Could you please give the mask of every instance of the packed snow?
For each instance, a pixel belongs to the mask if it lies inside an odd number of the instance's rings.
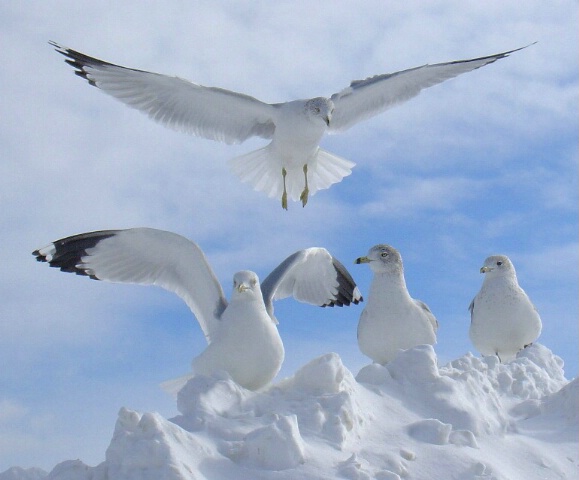
[[[63,461],[49,473],[39,469],[14,467],[0,474],[0,480],[209,479],[323,479],[342,478],[354,480],[437,479],[579,479],[579,390],[577,378],[571,381],[565,379],[562,360],[544,346],[536,344],[522,351],[511,363],[502,363],[494,356],[482,358],[469,354],[440,367],[433,346],[421,345],[399,353],[388,365],[369,364],[354,376],[335,353],[326,354],[307,363],[293,375],[259,392],[253,392],[240,387],[225,373],[209,377],[198,375],[190,379],[177,396],[178,416],[169,420],[154,412],[136,412],[124,407],[120,410],[113,436],[102,463],[92,468],[79,460]]]

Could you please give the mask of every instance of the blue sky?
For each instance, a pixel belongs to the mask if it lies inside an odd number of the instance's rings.
[[[186,306],[176,296],[154,288],[105,284],[58,272],[34,261],[31,251],[63,236],[98,229],[148,226],[177,232],[196,241],[205,251],[228,295],[233,272],[252,268],[263,278],[292,251],[311,246],[325,246],[348,267],[365,295],[371,280],[369,267],[352,263],[376,243],[390,243],[402,252],[409,292],[429,305],[441,323],[436,350],[442,364],[474,350],[468,339],[468,305],[483,281],[478,271],[485,257],[498,252],[511,256],[520,282],[542,314],[543,332],[540,341],[564,359],[568,378],[577,376],[578,330],[578,221],[577,208],[578,55],[577,1],[550,2],[490,1],[378,2],[288,2],[166,1],[143,8],[142,2],[63,2],[14,2],[0,5],[2,112],[0,119],[0,220],[3,256],[0,278],[0,472],[13,465],[52,468],[58,461],[79,458],[92,465],[103,460],[119,407],[176,415],[174,402],[157,384],[187,372],[192,358],[205,346],[201,331]],[[330,189],[318,192],[303,210],[296,202],[285,213],[278,202],[250,189],[229,172],[226,160],[266,144],[258,138],[233,147],[167,130],[81,81],[48,44],[49,39],[114,63],[179,76],[199,83],[243,92],[272,103],[335,93],[354,80],[424,64],[483,56],[539,42],[498,62],[427,90],[409,102],[322,142],[323,148],[357,163],[352,175]],[[315,356],[335,350],[354,373],[369,361],[358,350],[354,334],[361,308],[322,309],[285,300],[275,304],[287,355],[280,377],[287,376]]]

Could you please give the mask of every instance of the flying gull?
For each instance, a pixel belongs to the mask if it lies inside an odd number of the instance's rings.
[[[401,255],[396,249],[388,245],[380,244],[371,248],[366,256],[356,259],[357,264],[368,263],[374,274],[366,305],[360,317],[358,327],[358,342],[360,350],[376,363],[385,364],[393,359],[401,349],[406,349],[423,344],[435,344],[438,322],[426,304],[411,297],[406,286]]]
[[[382,74],[351,82],[350,86],[328,97],[319,97],[273,104],[265,103],[251,96],[215,87],[205,87],[180,78],[119,66],[84,54],[51,41],[57,51],[67,57],[66,62],[76,69],[75,73],[100,89],[131,107],[138,109],[156,121],[169,127],[194,135],[231,144],[240,143],[255,135],[271,141],[267,146],[231,160],[230,165],[234,173],[244,182],[250,183],[255,190],[262,191],[270,197],[281,197],[282,208],[287,209],[288,195],[293,201],[301,200],[303,207],[316,191],[328,188],[350,174],[355,163],[337,156],[320,148],[319,144],[324,133],[335,133],[344,131],[361,121],[376,115],[419,94],[421,90],[494,62],[526,47],[478,58],[421,66],[389,74]]]
[[[277,321],[274,315],[273,301],[292,296],[298,301],[321,306],[339,306],[357,304],[362,300],[359,290],[345,267],[324,248],[310,248],[295,252],[274,269],[260,285],[257,275],[250,271],[238,271],[233,278],[233,290],[229,303],[225,297],[223,291],[203,252],[194,242],[174,233],[148,228],[134,228],[125,230],[108,230],[85,233],[61,239],[33,252],[37,259],[61,270],[87,276],[93,279],[121,283],[134,283],[144,285],[156,285],[175,293],[185,301],[197,319],[208,342],[207,348],[192,361],[194,373],[209,375],[220,370],[226,370],[236,382],[246,388],[256,390],[268,384],[279,371],[284,357],[284,348],[276,326]]]
[[[519,286],[514,266],[508,257],[504,255],[493,255],[486,259],[480,272],[486,274],[481,288],[470,304],[471,320],[469,335],[473,344],[482,355],[497,355],[501,361],[508,361],[513,359],[519,351],[530,345],[539,337],[542,327],[541,319],[536,309],[523,289]]]

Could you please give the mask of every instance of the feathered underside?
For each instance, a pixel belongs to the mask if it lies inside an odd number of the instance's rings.
[[[269,313],[273,316],[273,301],[286,298],[291,296],[298,301],[323,307],[346,306],[364,301],[359,290],[347,269],[324,248],[313,247],[308,249],[298,251],[288,257],[268,275],[261,285],[264,301]]]
[[[92,57],[53,42],[49,42],[58,52],[66,57],[65,61],[75,69],[75,73],[89,83],[131,107],[145,113],[152,119],[170,128],[197,136],[227,143],[240,143],[253,136],[271,139],[274,133],[277,108],[248,95],[214,87],[205,87],[180,78],[121,66]]]
[[[61,239],[33,252],[38,261],[48,262],[50,266],[61,270],[87,276],[93,279],[117,283],[127,283],[159,286],[176,294],[184,300],[191,309],[208,340],[218,327],[220,318],[227,305],[222,289],[200,248],[193,242],[175,233],[149,228],[135,228],[124,230],[108,230],[83,233]]]

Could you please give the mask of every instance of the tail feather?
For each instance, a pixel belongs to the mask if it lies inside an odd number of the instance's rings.
[[[280,196],[283,190],[283,183],[281,175],[281,168],[278,168],[278,164],[271,156],[268,147],[266,147],[232,159],[228,162],[234,174],[239,177],[242,182],[251,184],[255,190],[265,192],[269,197]]]
[[[318,189],[322,189],[327,188],[333,184],[338,182],[351,173],[351,168],[355,165],[354,163],[333,155],[325,151],[321,150],[318,152],[317,167],[312,173],[312,180],[310,183],[316,183]]]
[[[262,191],[270,197],[281,197],[283,190],[283,180],[281,170],[281,162],[271,154],[271,150],[266,147],[232,159],[229,163],[232,170],[244,183],[249,183],[257,191]],[[339,182],[346,176],[350,175],[355,163],[339,157],[319,148],[314,158],[308,162],[308,183],[310,196],[314,195],[318,190],[327,189],[333,184]],[[299,200],[305,185],[303,171],[301,166],[287,169],[286,186],[288,197],[295,201]]]

